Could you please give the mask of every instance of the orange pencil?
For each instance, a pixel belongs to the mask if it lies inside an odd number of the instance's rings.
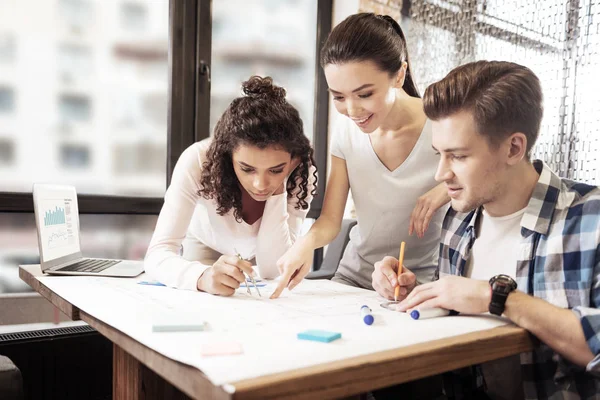
[[[405,243],[406,242],[402,241],[400,247],[399,262],[398,271],[398,276],[397,274],[398,280],[402,272],[403,268],[403,263],[405,248]],[[396,286],[395,291],[395,301],[398,301],[399,293],[400,286],[398,281],[398,286]]]

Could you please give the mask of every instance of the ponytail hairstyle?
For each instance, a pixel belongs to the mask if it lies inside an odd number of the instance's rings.
[[[407,66],[403,88],[406,93],[413,97],[421,97],[414,81],[410,65],[405,36],[399,24],[390,15],[376,15],[372,13],[359,13],[348,17],[333,29],[325,42],[320,54],[321,67],[331,64],[342,64],[350,62],[373,61],[381,71],[388,72],[390,76],[396,75],[401,68],[403,62],[407,62]]]
[[[273,147],[288,152],[292,159],[297,157],[301,162],[288,179],[286,188],[288,196],[298,198],[296,208],[305,210],[310,206],[306,200],[308,194],[309,174],[313,175],[312,179],[316,189],[317,175],[313,151],[308,138],[304,135],[302,121],[296,108],[285,100],[286,90],[273,84],[271,77],[253,76],[242,84],[243,96],[234,99],[216,124],[212,141],[209,146],[201,174],[199,195],[207,199],[216,199],[218,215],[226,215],[233,207],[235,218],[239,223],[242,219],[242,189],[233,167],[232,154],[241,145],[249,145],[262,149]],[[311,195],[315,195],[317,190],[313,189]]]

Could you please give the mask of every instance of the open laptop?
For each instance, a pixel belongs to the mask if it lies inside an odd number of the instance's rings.
[[[33,189],[34,211],[37,229],[40,257],[41,271],[49,274],[133,277],[143,272],[143,262],[92,258],[83,258],[80,247],[79,222],[78,207],[76,189],[72,186],[34,184]]]

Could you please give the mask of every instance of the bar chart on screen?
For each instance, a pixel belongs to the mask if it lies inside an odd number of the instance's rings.
[[[44,217],[44,227],[47,244],[50,249],[57,249],[67,245],[72,245],[74,242],[74,238],[72,226],[71,203],[71,199],[57,198],[55,199],[45,199],[43,203]]]

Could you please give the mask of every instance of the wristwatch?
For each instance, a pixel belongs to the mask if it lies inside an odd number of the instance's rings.
[[[489,305],[489,312],[500,316],[504,312],[506,300],[509,294],[517,288],[517,284],[515,280],[507,275],[501,274],[493,277],[489,280],[492,290],[492,294],[491,301]]]

